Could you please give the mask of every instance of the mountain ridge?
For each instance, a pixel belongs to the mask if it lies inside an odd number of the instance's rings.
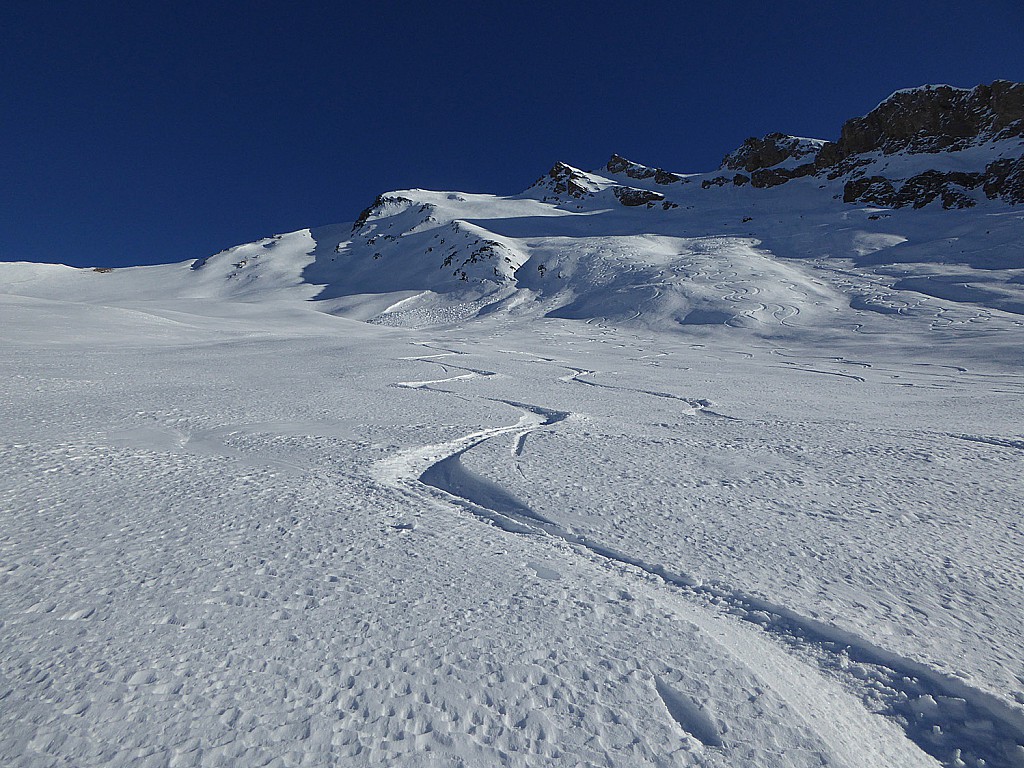
[[[969,90],[937,85],[898,91],[865,116],[845,123],[837,142],[773,134],[748,139],[711,173],[687,174],[646,166],[613,154],[604,167],[588,172],[560,161],[521,194],[506,196],[411,189],[380,194],[353,222],[278,235],[177,265],[62,274],[5,265],[9,292],[47,297],[74,290],[101,300],[171,294],[248,302],[293,297],[325,312],[383,324],[447,324],[497,312],[644,325],[657,330],[703,332],[719,325],[772,337],[877,326],[882,317],[968,324],[980,316],[992,327],[1017,327],[1024,312],[1024,212],[1016,207],[1024,172],[1024,85],[999,81]]]
[[[970,89],[930,85],[896,91],[866,115],[846,120],[836,142],[802,139],[778,133],[748,138],[741,147],[723,158],[722,169],[747,171],[751,177],[733,176],[733,184],[765,188],[806,176],[826,176],[829,180],[844,179],[843,198],[845,202],[867,202],[894,207],[923,207],[939,199],[943,208],[973,207],[979,201],[969,193],[981,187],[987,199],[999,199],[1014,206],[1024,201],[1024,84],[999,80]],[[968,167],[926,168],[911,175],[886,175],[881,159],[900,153],[911,155],[947,153],[953,155],[974,149],[988,150],[967,161]]]

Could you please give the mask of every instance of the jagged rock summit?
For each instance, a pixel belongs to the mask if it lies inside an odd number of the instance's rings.
[[[897,91],[865,116],[846,121],[835,147],[838,158],[875,151],[891,154],[898,151],[922,152],[961,151],[985,142],[1024,137],[1024,84],[1000,80],[988,85],[980,85],[972,89],[956,88],[947,85],[927,86]]]
[[[751,173],[764,169],[783,166],[794,167],[805,164],[809,155],[812,161],[827,141],[801,138],[778,133],[771,133],[760,139],[755,137],[748,138],[739,148],[725,157],[722,164],[723,169],[741,170]]]
[[[712,173],[686,174],[644,165],[614,153],[603,167],[589,172],[560,161],[521,194],[504,197],[407,189],[383,194],[361,214],[345,239],[314,231],[316,259],[303,271],[306,282],[326,285],[319,298],[351,316],[356,296],[398,296],[362,304],[357,316],[377,322],[399,324],[444,322],[501,311],[578,319],[598,318],[664,327],[726,325],[780,335],[802,323],[827,325],[851,310],[897,316],[933,310],[921,303],[941,299],[1024,315],[1020,217],[955,219],[944,209],[1004,210],[1023,201],[1024,85],[1000,81],[968,90],[934,85],[896,92],[863,117],[847,121],[836,142],[774,133],[747,140]],[[821,282],[805,274],[810,263],[823,273],[840,270]],[[902,207],[911,209],[898,227],[891,219]],[[847,283],[848,267],[866,271]]]
[[[845,123],[836,142],[803,139],[773,132],[762,138],[748,138],[741,147],[724,158],[721,169],[747,172],[708,180],[704,186],[750,184],[756,188],[774,187],[796,178],[811,176],[844,181],[843,198],[846,202],[866,202],[895,208],[910,206],[918,209],[938,200],[944,209],[972,207],[979,201],[978,190],[987,198],[1013,204],[1024,203],[1024,84],[1002,81],[969,89],[930,85],[897,91],[863,117],[852,118]]]

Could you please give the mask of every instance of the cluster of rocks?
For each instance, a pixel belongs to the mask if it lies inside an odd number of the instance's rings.
[[[985,193],[990,199],[998,197],[1013,205],[1024,203],[1024,154],[1015,160],[1007,159],[1001,159],[993,162],[986,166],[983,187]]]
[[[722,164],[723,168],[731,170],[744,170],[750,173],[780,165],[789,161],[798,161],[809,156],[812,163],[815,157],[826,142],[820,140],[804,139],[777,133],[771,133],[762,138],[750,137],[739,148],[725,157]]]
[[[938,201],[944,209],[974,207],[981,196],[1015,205],[1024,203],[1024,84],[1002,80],[968,89],[940,85],[897,91],[866,115],[845,121],[838,140],[831,142],[772,133],[760,138],[751,137],[723,159],[720,175],[702,179],[701,187],[746,186],[761,189],[776,187],[798,178],[810,177],[843,183],[842,200],[895,208],[906,207],[921,208]],[[622,184],[611,184],[559,161],[531,187],[543,194],[543,200],[581,200],[609,190],[622,206],[671,209],[679,206],[659,191]],[[885,176],[886,158],[897,155],[952,154],[967,150],[981,150],[966,154],[950,165],[961,166],[974,157],[982,158],[973,171],[931,169],[906,177]],[[643,166],[614,153],[606,165],[607,173],[665,187],[689,184],[691,179],[661,169]],[[356,219],[354,231],[387,206],[413,202],[397,195],[382,195]]]
[[[469,274],[466,270],[468,265],[500,259],[508,265],[513,264],[513,259],[508,255],[508,250],[502,243],[492,240],[485,240],[477,239],[469,255],[456,265],[452,275],[462,281],[469,281]],[[495,265],[492,269],[494,279],[504,282],[512,279],[510,270],[506,267],[507,273]],[[448,268],[452,267],[457,249],[453,247],[442,263],[440,268]]]
[[[562,162],[557,162],[546,175],[537,181],[533,186],[547,188],[556,197],[568,196],[572,198],[581,199],[592,195],[594,191],[591,186],[586,174]]]
[[[945,172],[930,170],[911,177],[899,185],[883,176],[861,176],[845,182],[843,198],[845,202],[863,202],[896,208],[908,206],[921,208],[940,198],[943,209],[965,208],[975,206],[977,201],[967,192],[981,187],[988,199],[1000,199],[1011,204],[1024,203],[1024,157],[1015,160],[1001,159],[988,164],[983,172]]]
[[[658,192],[630,187],[617,186],[612,189],[616,198],[622,205],[629,207],[633,207],[652,203],[664,200],[664,195]]]
[[[559,161],[552,167],[550,171],[533,185],[533,189],[540,189],[547,193],[543,199],[561,199],[568,198],[581,199],[594,196],[601,189],[588,174]],[[617,202],[627,207],[647,206],[652,208],[655,203],[664,201],[665,195],[655,191],[623,185],[614,185],[610,188]],[[633,178],[643,179],[660,177],[667,180],[656,183],[674,183],[681,180],[679,176],[657,169],[652,169],[630,162],[614,154],[609,164],[621,168],[623,173]],[[671,203],[664,203],[665,208],[678,207]]]
[[[743,186],[749,183],[756,188],[768,188],[777,186],[793,179],[816,174],[816,169],[813,163],[806,163],[790,168],[783,167],[773,168],[760,168],[754,171],[749,175],[738,173],[730,177],[726,176],[719,176],[702,181],[702,187],[706,189],[715,186],[723,186],[731,183],[735,186]]]
[[[659,168],[653,168],[629,161],[617,154],[613,154],[606,166],[607,171],[616,174],[623,174],[631,178],[640,180],[653,179],[657,184],[664,185],[676,183],[682,180],[681,176]]]
[[[888,207],[923,207],[937,201],[945,208],[973,207],[982,194],[1015,205],[1024,201],[1024,83],[998,81],[966,90],[947,86],[926,86],[895,93],[866,115],[846,121],[836,142],[800,138],[778,133],[749,138],[724,158],[719,175],[701,180],[702,188],[749,185],[761,189],[775,187],[798,178],[811,177],[844,182],[842,198],[847,202],[861,202]],[[881,175],[870,167],[889,156],[952,153],[980,147],[990,144],[989,162],[971,172],[931,169],[903,178]],[[690,183],[690,179],[613,155],[605,167],[609,173],[663,185]],[[660,193],[623,188],[614,192],[623,205],[638,206],[664,200]]]

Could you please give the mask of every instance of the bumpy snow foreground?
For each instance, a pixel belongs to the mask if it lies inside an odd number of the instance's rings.
[[[401,191],[383,197],[355,223],[274,237],[196,262],[106,272],[27,264],[0,264],[0,759],[5,766],[912,766],[1024,766],[1024,472],[1024,269],[1024,209],[980,198],[972,209],[890,209],[843,203],[831,182],[809,176],[766,190],[647,176],[629,163],[631,175],[559,167],[520,197]]]

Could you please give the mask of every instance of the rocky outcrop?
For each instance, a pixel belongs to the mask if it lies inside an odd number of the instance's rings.
[[[938,199],[945,209],[974,207],[977,201],[967,192],[981,187],[988,199],[1001,199],[1011,204],[1024,203],[1024,157],[1013,160],[1005,159],[991,162],[982,173],[926,171],[911,177],[899,185],[882,176],[860,177],[849,180],[845,183],[843,198],[845,202],[863,202],[894,208],[909,206],[920,209]]]
[[[846,202],[861,202],[891,207],[923,207],[937,201],[945,208],[961,208],[975,206],[980,195],[971,193],[981,187],[986,197],[1014,204],[1024,203],[1024,161],[1021,157],[1022,140],[1015,153],[1012,140],[1024,138],[1024,83],[999,81],[969,89],[940,85],[897,91],[865,116],[848,120],[842,127],[840,138],[834,142],[822,142],[773,133],[760,138],[750,138],[723,160],[722,169],[747,171],[750,184],[756,188],[776,187],[798,177],[815,176],[844,181],[843,198]],[[1003,156],[972,172],[942,170],[943,161],[936,159],[936,168],[901,178],[871,172],[881,159],[895,154],[953,153],[980,146],[997,141]],[[748,177],[739,174],[731,178],[723,175],[702,182],[703,187],[746,184]]]
[[[749,173],[779,165],[788,161],[808,158],[807,162],[812,163],[824,141],[800,138],[778,133],[770,133],[762,138],[750,137],[736,150],[729,154],[723,159],[722,168],[730,170],[744,170]]]
[[[617,154],[613,154],[606,165],[606,169],[612,174],[622,174],[634,179],[642,180],[647,179],[653,179],[657,184],[666,185],[682,181],[682,177],[659,168],[653,168],[632,162]]]
[[[629,187],[621,186],[617,186],[612,190],[616,198],[623,206],[633,207],[664,200],[664,195],[657,192]]]
[[[680,176],[672,173],[659,168],[657,168],[654,178],[656,184],[665,185],[686,181]]]
[[[897,91],[865,116],[848,120],[842,127],[840,138],[822,157],[823,163],[834,164],[854,155],[878,151],[888,154],[903,151],[912,153],[956,151],[990,140],[1024,137],[1024,83],[996,81],[990,85],[980,85],[970,90],[941,85]]]
[[[613,154],[606,165],[606,169],[611,173],[616,174],[623,174],[635,179],[644,179],[653,177],[656,173],[655,169],[636,163],[632,162],[617,154]]]
[[[754,171],[750,178],[751,185],[756,188],[767,188],[777,186],[792,179],[812,175],[817,171],[813,163],[806,163],[792,168],[767,168]]]
[[[992,162],[986,167],[983,188],[985,194],[989,199],[999,198],[1013,205],[1024,203],[1024,156],[1013,159],[1002,159]]]
[[[911,206],[918,210],[939,198],[944,209],[973,207],[977,202],[966,192],[980,185],[982,178],[981,174],[973,174],[953,172],[948,174],[932,170],[913,176],[904,183],[898,193],[893,207]]]
[[[974,173],[927,171],[908,178],[901,184],[889,180],[889,189],[879,182],[879,177],[857,177],[858,170],[872,153],[884,155],[956,152],[987,143],[1024,137],[1024,83],[998,81],[964,90],[947,86],[928,86],[896,92],[865,116],[848,120],[843,126],[839,140],[822,148],[816,161],[817,166],[828,171],[829,178],[851,175],[844,188],[844,201],[871,202],[895,207],[912,206],[919,209],[938,199],[944,208],[962,208],[976,205],[976,199],[967,193],[981,186],[989,199],[1000,199],[1011,204],[1024,203],[1024,174],[1021,170],[1021,158],[996,160]]]
[[[629,207],[635,207],[645,205],[652,206],[656,202],[664,202],[665,196],[660,192],[611,183],[609,179],[586,173],[564,163],[558,161],[549,172],[535,183],[531,189],[542,192],[544,200],[554,200],[594,198],[598,193],[605,194],[610,191],[619,204]],[[650,169],[628,161],[616,154],[608,164],[621,169],[615,173],[622,173],[633,178],[644,179],[656,178],[660,173],[666,173],[657,169]]]
[[[580,199],[591,196],[594,192],[589,181],[587,174],[573,167],[561,162],[557,162],[546,175],[535,183],[533,187],[545,187],[556,197],[567,196],[571,198]]]
[[[712,187],[720,187],[732,184],[736,186],[743,186],[751,182],[751,177],[741,174],[736,174],[732,177],[722,176],[718,176],[710,179],[706,179],[701,182],[702,189],[708,189]]]
[[[910,206],[919,210],[939,198],[944,209],[973,207],[977,203],[966,191],[976,189],[983,182],[984,175],[958,172],[945,173],[932,170],[910,177],[898,187],[890,180],[882,176],[862,177],[848,181],[845,185],[843,198],[845,202],[865,202],[877,205],[896,208]]]
[[[739,148],[725,156],[718,174],[704,176],[699,185],[704,189],[750,186],[757,189],[770,189],[804,177],[833,196],[840,185],[843,201],[889,207],[922,208],[933,204],[952,209],[973,207],[987,198],[1015,205],[1024,203],[1024,83],[997,81],[968,90],[939,84],[895,92],[866,115],[846,121],[838,140],[831,142],[776,133],[746,139]],[[674,208],[677,203],[667,201],[658,186],[687,185],[691,178],[634,162],[614,153],[603,170],[588,174],[559,162],[533,186],[549,201],[613,196],[623,206]]]
[[[386,206],[394,204],[411,204],[413,200],[397,195],[379,195],[370,206],[363,210],[357,218],[353,225],[352,231],[354,232],[360,229],[369,219],[373,215],[382,211]]]
[[[864,202],[885,207],[893,207],[896,197],[896,189],[890,180],[882,176],[873,176],[869,177],[862,177],[848,181],[845,185],[843,199],[846,203],[859,202]]]

